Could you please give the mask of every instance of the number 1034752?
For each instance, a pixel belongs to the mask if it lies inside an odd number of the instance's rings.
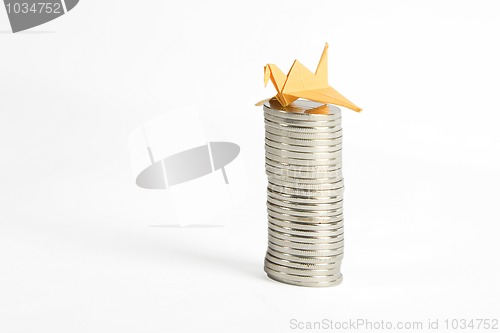
[[[499,330],[499,323],[498,319],[446,319],[444,321],[445,327],[443,328],[450,330]]]
[[[8,2],[10,3],[6,3],[6,8],[8,13],[21,14],[29,14],[27,13],[36,14],[62,14],[62,7],[60,3],[46,3],[42,2],[34,3],[21,3],[17,2],[13,3]]]

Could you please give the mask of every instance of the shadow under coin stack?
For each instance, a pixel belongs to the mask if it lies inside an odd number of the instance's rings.
[[[302,286],[317,287],[338,285],[343,279],[340,270],[343,253],[343,217],[342,213],[343,193],[343,180],[341,170],[341,150],[342,146],[341,111],[337,107],[299,99],[285,108],[275,99],[264,104],[266,173],[268,177],[268,248],[265,260],[265,271],[269,277],[280,282]]]

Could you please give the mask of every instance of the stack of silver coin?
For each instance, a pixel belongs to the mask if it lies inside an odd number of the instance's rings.
[[[268,221],[268,248],[265,260],[265,271],[270,278],[285,283],[302,286],[316,287],[337,285],[343,280],[340,270],[343,253],[343,180],[341,170],[341,150],[342,144],[341,113],[339,108],[310,101],[298,100],[285,108],[275,99],[264,104],[266,173],[268,177],[268,197],[267,201]]]

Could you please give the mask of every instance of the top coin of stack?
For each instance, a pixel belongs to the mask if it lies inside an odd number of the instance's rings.
[[[342,154],[341,110],[334,106],[303,100],[298,100],[284,107],[274,98],[264,104],[266,173],[268,177],[268,249],[265,261],[265,270],[269,277],[281,282],[303,286],[331,286],[341,282],[340,266],[343,255],[343,222],[342,205],[343,201]]]

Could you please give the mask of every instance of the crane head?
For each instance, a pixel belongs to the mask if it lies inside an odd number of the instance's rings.
[[[271,69],[269,65],[266,65],[264,68],[264,83],[266,87],[267,85],[271,75]]]

